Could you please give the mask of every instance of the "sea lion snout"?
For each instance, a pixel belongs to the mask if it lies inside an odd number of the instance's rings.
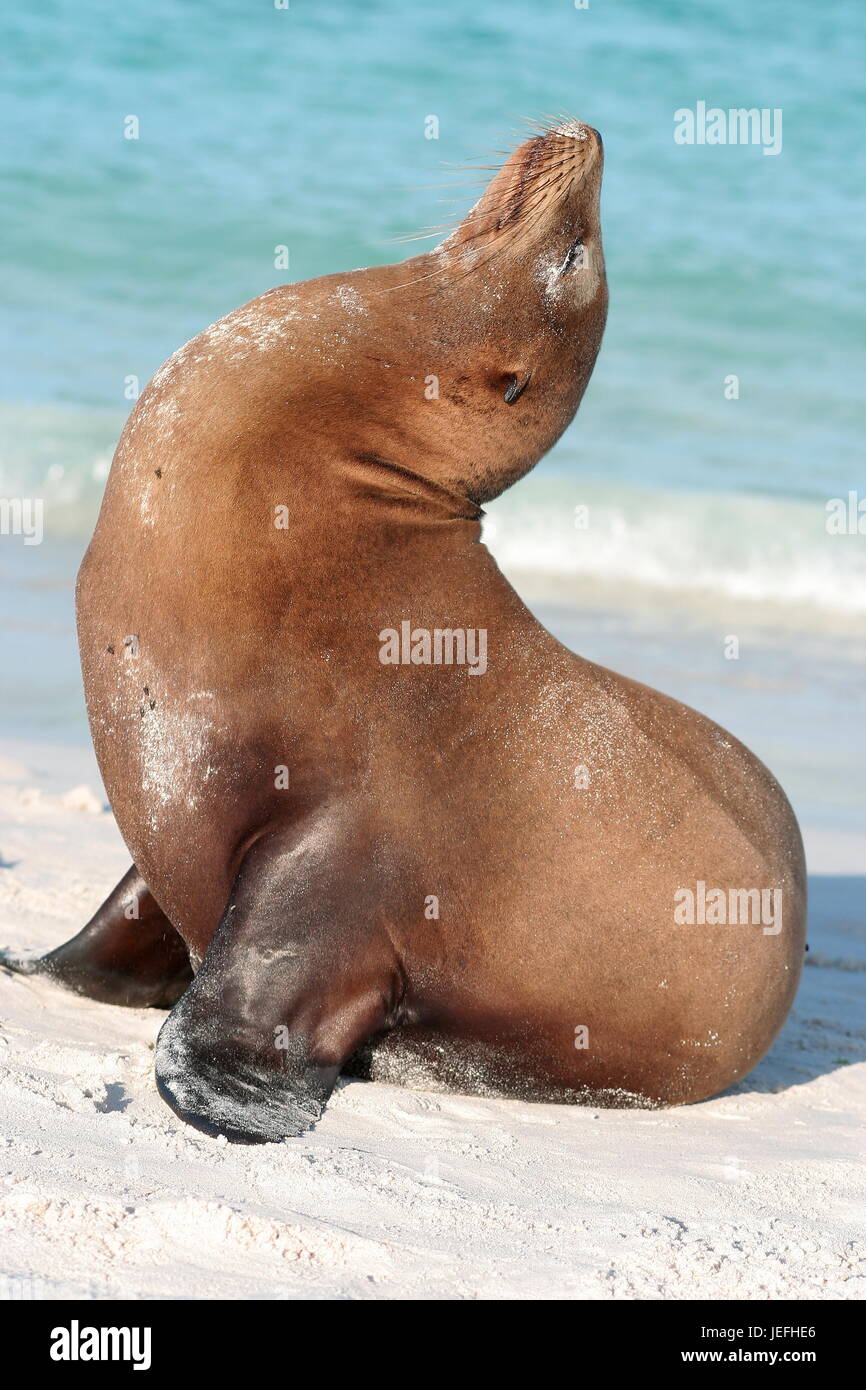
[[[560,233],[569,220],[568,212],[579,218],[597,223],[597,198],[603,171],[603,143],[598,131],[578,120],[567,120],[557,126],[546,126],[518,147],[506,161],[475,207],[444,245],[477,246],[482,243],[517,248],[528,237],[534,241],[542,240],[553,231]]]
[[[587,163],[591,163],[594,159],[603,154],[603,142],[599,131],[593,127],[576,119],[564,121],[550,130],[549,137],[557,137],[561,139],[571,139],[579,142],[585,146]]]

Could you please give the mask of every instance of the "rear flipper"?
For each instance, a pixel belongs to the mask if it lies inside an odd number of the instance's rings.
[[[363,1041],[399,1023],[405,985],[398,957],[372,897],[369,851],[355,845],[332,824],[320,825],[293,846],[276,836],[258,842],[243,864],[222,919],[194,981],[162,1027],[157,1044],[156,1075],[160,1093],[181,1118],[203,1131],[249,1142],[275,1141],[302,1133],[318,1120],[344,1062]]]
[[[44,976],[73,991],[102,1002],[134,1007],[172,1007],[193,978],[187,950],[180,936],[155,901],[134,865],[83,929],[69,941],[38,959],[27,958],[8,951],[0,951],[0,964],[17,973]]]

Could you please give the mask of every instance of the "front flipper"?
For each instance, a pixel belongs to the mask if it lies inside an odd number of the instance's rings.
[[[224,914],[194,981],[163,1025],[157,1042],[156,1075],[160,1093],[182,1119],[207,1132],[249,1142],[275,1141],[302,1133],[318,1120],[344,1062],[362,1042],[398,1023],[404,990],[402,969],[374,898],[369,855],[331,826],[321,825],[293,845],[276,836],[258,842],[243,864]]]
[[[102,1002],[132,1007],[172,1007],[193,978],[186,946],[149,891],[134,865],[83,929],[63,945],[39,958],[27,958],[8,951],[0,951],[0,964],[16,973],[44,976],[77,993]]]

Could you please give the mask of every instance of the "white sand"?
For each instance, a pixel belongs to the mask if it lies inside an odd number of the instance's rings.
[[[54,1297],[405,1298],[862,1297],[866,1291],[864,1172],[860,1163],[866,1113],[866,925],[865,880],[824,877],[816,882],[809,963],[792,1017],[768,1059],[735,1092],[693,1107],[655,1112],[603,1111],[437,1095],[354,1081],[341,1083],[315,1132],[280,1145],[237,1147],[198,1134],[180,1123],[157,1096],[152,1077],[152,1048],[164,1014],[94,1005],[40,981],[0,975],[0,1295]],[[9,746],[0,749],[0,944],[46,949],[78,930],[129,864],[88,754]],[[813,874],[855,875],[866,866],[863,841],[825,832],[806,836]]]

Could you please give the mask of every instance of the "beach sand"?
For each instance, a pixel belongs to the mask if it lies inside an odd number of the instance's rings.
[[[748,1079],[718,1098],[686,1108],[641,1112],[538,1105],[423,1092],[358,1081],[342,1081],[315,1132],[274,1146],[234,1146],[184,1126],[157,1096],[152,1073],[153,1045],[164,1014],[97,1005],[45,983],[0,972],[0,1288],[3,1297],[186,1298],[853,1298],[865,1295],[863,1134],[866,1115],[866,1021],[862,1005],[866,951],[862,836],[805,831],[813,886],[809,956],[794,1012],[769,1056]],[[79,929],[129,864],[89,752],[8,742],[0,745],[0,943],[43,951]]]

